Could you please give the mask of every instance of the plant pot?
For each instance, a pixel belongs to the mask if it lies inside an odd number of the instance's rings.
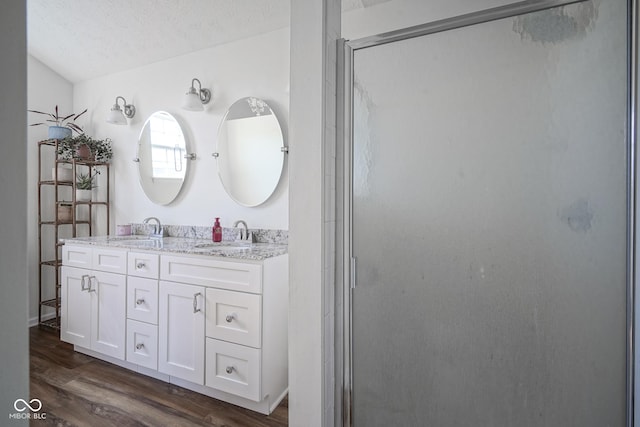
[[[92,160],[93,156],[91,150],[89,146],[85,144],[82,144],[77,147],[76,152],[76,157],[82,160]]]
[[[88,189],[76,189],[76,201],[86,202],[92,200],[92,190]]]
[[[72,205],[68,204],[59,204],[57,207],[58,221],[63,222],[72,222]]]
[[[57,168],[57,180],[60,181],[71,181],[72,179],[72,170],[69,168],[65,167],[62,165],[58,165]],[[56,179],[56,167],[52,168],[52,180]]]
[[[48,137],[51,139],[62,139],[66,137],[70,137],[72,135],[72,131],[70,128],[58,126],[50,126],[48,129]]]

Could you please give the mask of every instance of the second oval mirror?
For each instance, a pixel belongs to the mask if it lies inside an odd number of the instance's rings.
[[[218,140],[217,155],[219,174],[222,183],[226,191],[234,201],[244,206],[252,207],[264,203],[276,189],[281,176],[284,162],[283,144],[283,135],[277,118],[272,110],[266,102],[254,97],[246,97],[239,100],[230,106],[218,130]]]
[[[169,113],[162,111],[154,112],[146,121],[139,136],[137,158],[140,183],[147,197],[153,202],[160,205],[167,205],[176,199],[183,185],[188,170],[187,149],[185,137],[181,127],[177,120]]]

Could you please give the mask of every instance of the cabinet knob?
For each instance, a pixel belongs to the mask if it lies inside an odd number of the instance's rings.
[[[237,316],[235,315],[237,314],[233,313],[228,315],[225,317],[226,322],[231,323],[234,319]]]
[[[225,368],[227,374],[231,374],[234,370],[235,368],[232,366],[227,366],[226,369]]]
[[[139,350],[143,348],[144,346],[144,344],[143,343],[139,343],[136,345],[136,349]]]
[[[142,269],[146,267],[145,263],[143,262],[138,262],[136,265],[136,269]]]
[[[141,305],[145,303],[145,300],[143,299],[137,299],[136,302],[137,305]]]

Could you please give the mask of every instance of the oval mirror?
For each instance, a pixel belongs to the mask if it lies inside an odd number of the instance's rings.
[[[139,136],[137,156],[138,167],[140,183],[147,197],[156,204],[167,205],[176,199],[183,185],[188,168],[186,141],[181,127],[177,120],[169,113],[162,111],[154,112],[146,121]]]
[[[225,115],[218,131],[217,159],[220,179],[226,191],[233,200],[242,205],[252,207],[264,203],[275,191],[281,176],[284,162],[283,144],[283,135],[277,118],[272,110],[266,102],[254,97],[247,97],[239,100],[232,104]]]

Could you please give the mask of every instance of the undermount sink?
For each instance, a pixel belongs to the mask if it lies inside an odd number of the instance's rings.
[[[240,251],[252,248],[250,243],[232,242],[212,242],[210,243],[198,243],[192,246],[196,252],[205,251],[213,251],[217,250],[224,251]]]
[[[162,247],[163,243],[162,239],[157,239],[149,238],[145,236],[140,236],[136,237],[132,236],[125,236],[129,239],[113,239],[111,240],[124,245],[130,246],[143,247]]]
[[[222,250],[243,250],[251,248],[251,244],[247,243],[233,242],[213,242],[209,243],[199,243],[194,245],[194,249],[198,250],[199,249],[213,250],[217,249]]]
[[[121,236],[108,236],[108,240],[111,241],[136,241],[145,240],[149,240],[151,239],[147,236],[143,235],[125,235]]]

